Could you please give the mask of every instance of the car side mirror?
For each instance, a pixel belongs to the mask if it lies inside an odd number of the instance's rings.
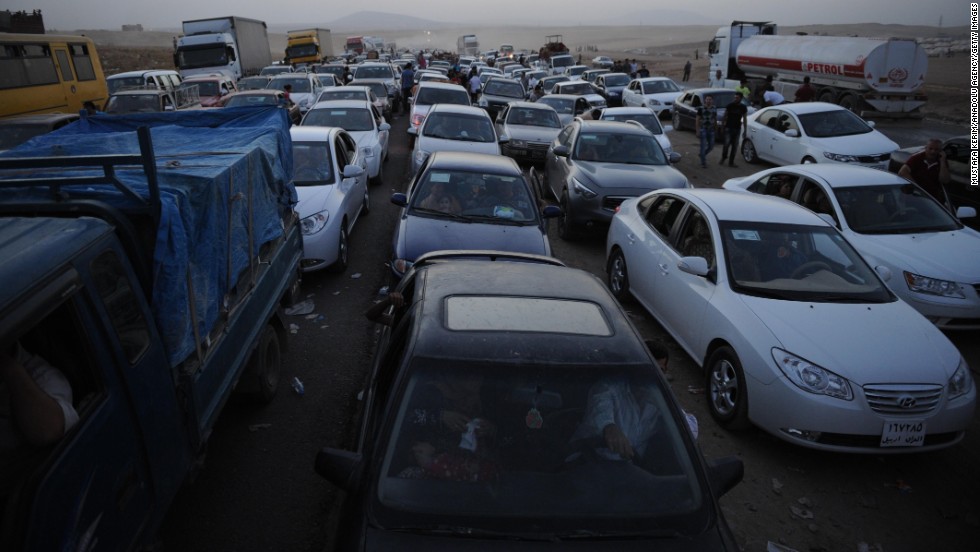
[[[959,206],[956,211],[956,217],[960,219],[967,218],[973,218],[977,216],[977,212],[976,208],[968,206]]]
[[[882,265],[874,266],[874,270],[879,274],[883,281],[888,282],[892,278],[892,274],[891,270],[887,267]]]
[[[342,174],[344,178],[354,178],[360,176],[364,174],[365,170],[364,168],[358,165],[348,165],[343,168]]]
[[[407,195],[403,193],[393,193],[390,199],[391,203],[401,207],[407,206]]]
[[[362,464],[362,455],[353,452],[325,447],[318,452],[315,461],[315,471],[324,478],[345,491],[354,491],[357,486],[357,475],[360,471]]]
[[[865,120],[866,124],[871,128],[875,128],[876,122],[872,120]]]
[[[709,269],[707,260],[699,256],[687,256],[679,259],[676,266],[683,272],[694,275],[704,277],[708,277]]]
[[[669,163],[674,164],[678,163],[682,158],[682,156],[680,153],[671,151],[668,155],[668,159]]]
[[[417,127],[412,126],[408,126],[407,133],[414,136],[418,134],[418,130]]]
[[[713,460],[708,462],[708,477],[710,486],[715,493],[717,497],[721,497],[735,487],[738,483],[742,481],[744,474],[744,465],[741,459],[733,456]]]
[[[391,129],[391,125],[386,122],[379,125],[379,131],[387,131]]]
[[[553,148],[554,154],[559,157],[568,157],[570,153],[568,146],[564,145],[558,145]]]
[[[547,205],[541,212],[543,218],[547,219],[552,218],[556,218],[561,216],[562,212],[560,207],[555,205]]]
[[[794,138],[799,136],[799,131],[795,129],[788,129],[783,133],[787,136],[790,137],[794,137]]]
[[[498,143],[501,144],[505,144],[509,142],[510,141],[510,137],[508,135],[504,134],[498,137]]]

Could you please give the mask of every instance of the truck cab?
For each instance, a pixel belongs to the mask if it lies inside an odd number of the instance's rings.
[[[731,25],[720,27],[715,36],[709,43],[708,49],[709,57],[709,75],[714,75],[717,70],[721,70],[724,79],[734,79],[734,84],[738,84],[738,80],[743,76],[736,63],[735,53],[739,45],[743,40],[755,35],[777,35],[777,24],[769,22],[759,22],[733,21]]]

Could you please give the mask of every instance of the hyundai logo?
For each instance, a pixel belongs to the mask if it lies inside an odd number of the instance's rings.
[[[896,402],[899,407],[903,409],[911,409],[915,407],[917,403],[916,398],[908,395],[903,395],[897,398]]]

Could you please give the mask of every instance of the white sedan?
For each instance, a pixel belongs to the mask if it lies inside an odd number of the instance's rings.
[[[787,165],[803,163],[843,163],[860,165],[886,170],[892,152],[898,149],[898,144],[874,129],[874,122],[867,122],[848,110],[835,104],[820,102],[806,102],[785,104],[764,108],[747,117],[747,136],[742,145],[742,154],[745,162],[754,163],[761,159],[777,165]]]
[[[622,301],[634,296],[703,368],[710,414],[723,426],[737,430],[751,423],[788,442],[816,449],[880,454],[940,449],[960,442],[973,419],[977,393],[967,363],[944,334],[893,294],[844,237],[820,216],[781,199],[709,189],[660,190],[622,202],[607,235],[607,269],[610,288]]]
[[[895,293],[943,329],[980,329],[980,233],[963,225],[921,188],[894,174],[868,168],[837,165],[798,165],[766,170],[747,177],[731,179],[722,185],[726,189],[776,195],[783,189],[783,197],[831,217],[842,233],[870,264],[882,273],[883,266],[891,277],[885,280]],[[958,218],[976,217],[976,208],[960,207],[957,213]]]
[[[632,80],[622,92],[622,106],[637,107],[647,107],[653,110],[658,117],[665,113],[669,114],[674,101],[684,89],[667,77],[646,77]]]
[[[370,211],[370,199],[367,184],[366,160],[351,135],[339,127],[295,126],[290,129],[293,154],[293,179],[299,200],[295,208],[299,215],[303,238],[303,258],[300,265],[304,272],[328,268],[336,272],[345,272],[349,261],[349,235],[360,216]]]
[[[387,160],[390,129],[390,124],[386,122],[378,108],[367,100],[331,100],[316,103],[306,114],[301,122],[301,126],[335,126],[345,129],[356,141],[367,164],[368,177],[373,184],[383,183],[383,164]]]

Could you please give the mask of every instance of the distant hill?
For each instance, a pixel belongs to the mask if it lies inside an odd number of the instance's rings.
[[[458,24],[441,22],[400,14],[370,11],[360,11],[328,22],[318,23],[269,24],[269,30],[275,32],[285,32],[292,29],[311,27],[317,27],[328,28],[332,31],[355,31],[370,30],[374,31],[385,30],[394,31],[440,29],[459,26]]]
[[[642,10],[592,22],[590,24],[599,25],[632,26],[639,25],[662,26],[687,25],[723,25],[727,23],[716,17],[708,17],[694,12],[679,10]]]

